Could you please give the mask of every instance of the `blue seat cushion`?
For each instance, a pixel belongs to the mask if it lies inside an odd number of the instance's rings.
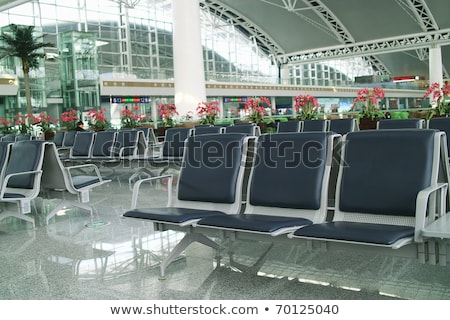
[[[287,217],[252,214],[241,214],[237,215],[214,216],[202,219],[197,224],[201,226],[207,226],[228,229],[232,229],[267,233],[271,233],[283,228],[294,227],[301,227],[307,225],[312,224],[312,221],[302,218],[295,218]]]
[[[99,183],[100,181],[97,177],[89,176],[75,176],[72,178],[73,186],[77,189],[78,189],[89,186],[95,184]],[[108,180],[108,178],[104,177],[101,178],[104,180]]]
[[[166,207],[164,208],[145,208],[129,210],[122,215],[125,217],[131,217],[136,218],[147,219],[153,221],[172,223],[178,224],[179,223],[183,223],[187,221],[195,219],[199,219],[211,216],[222,215],[227,215],[221,211],[211,210],[191,209],[187,208],[171,207]]]
[[[25,195],[17,193],[5,193],[3,196],[3,198],[7,199],[18,198],[25,198]]]
[[[377,244],[382,245],[391,245],[401,239],[411,237],[414,235],[414,227],[391,225],[363,223],[338,221],[336,222],[332,222],[317,224],[313,224],[300,229],[294,232],[294,236],[346,241]]]

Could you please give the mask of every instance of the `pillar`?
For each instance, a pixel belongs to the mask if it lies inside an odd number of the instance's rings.
[[[437,45],[435,45],[429,48],[429,80],[430,84],[437,82],[441,88],[443,82],[443,77],[442,58],[441,47]]]
[[[174,76],[175,104],[180,117],[185,115],[191,110],[196,116],[196,109],[199,102],[206,101],[206,95],[204,69],[203,54],[201,38],[200,11],[199,0],[173,0],[173,43],[174,65]]]

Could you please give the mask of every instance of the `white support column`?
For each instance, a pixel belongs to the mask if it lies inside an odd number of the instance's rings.
[[[175,105],[180,116],[185,116],[189,110],[195,114],[198,103],[206,100],[206,94],[203,59],[203,53],[201,39],[200,11],[199,0],[173,0],[173,36],[174,70]]]
[[[280,66],[280,75],[281,79],[280,80],[280,84],[285,85],[289,85],[291,84],[290,80],[290,69],[289,65],[285,64]]]
[[[430,84],[437,82],[441,88],[443,82],[443,77],[442,58],[441,47],[437,45],[436,45],[429,48],[429,80]]]

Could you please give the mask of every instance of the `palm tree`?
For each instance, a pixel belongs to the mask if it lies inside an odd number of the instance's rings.
[[[27,108],[27,114],[31,117],[32,111],[31,98],[29,76],[29,71],[39,67],[39,58],[45,58],[45,53],[37,51],[46,47],[53,47],[53,43],[44,43],[42,40],[43,36],[34,36],[34,26],[22,26],[11,24],[8,29],[9,32],[3,31],[0,35],[0,41],[5,42],[0,48],[0,59],[11,57],[17,57],[21,59],[24,78],[25,93]]]

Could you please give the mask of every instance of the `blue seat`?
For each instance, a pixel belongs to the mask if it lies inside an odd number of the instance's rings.
[[[100,174],[98,167],[94,164],[84,164],[72,166],[64,166],[60,158],[55,144],[51,142],[47,142],[45,149],[45,154],[42,167],[43,171],[41,185],[42,190],[48,191],[44,194],[50,194],[50,191],[60,193],[65,192],[73,195],[77,198],[73,201],[64,195],[59,197],[60,201],[58,205],[49,212],[46,216],[46,221],[47,225],[52,217],[60,210],[64,207],[78,207],[87,210],[92,214],[92,208],[87,204],[89,201],[89,194],[92,189],[110,182],[111,180],[104,177]]]
[[[225,133],[241,133],[245,134],[249,136],[258,136],[261,134],[260,127],[258,126],[253,123],[239,123],[241,124],[236,124],[228,126],[225,127]]]
[[[64,135],[64,137],[62,147],[65,148],[70,148],[73,146],[75,139],[75,137],[78,132],[78,131],[73,130],[71,131],[67,131]]]
[[[210,126],[207,125],[203,126],[195,126],[194,129],[193,134],[196,135],[206,134],[219,133],[223,133],[225,130],[225,128],[220,126]]]
[[[319,131],[328,131],[328,128],[329,120],[321,119],[317,119],[319,120],[307,120],[303,121],[302,128],[302,132]]]
[[[336,194],[336,205],[333,221],[307,226],[294,232],[290,237],[323,240],[331,242],[343,242],[393,248],[397,249],[409,244],[422,242],[420,232],[424,225],[433,220],[438,213],[427,211],[436,208],[439,212],[445,209],[439,201],[434,199],[445,199],[447,183],[438,183],[441,158],[439,146],[443,143],[442,134],[434,130],[420,129],[399,129],[397,130],[374,130],[349,133],[345,136]]]
[[[377,124],[377,129],[407,129],[416,128],[418,129],[425,128],[425,121],[424,119],[416,118],[409,118],[407,119],[380,119]]]
[[[92,148],[94,143],[95,135],[97,133],[88,131],[84,132],[81,131],[76,133],[72,147],[70,149],[69,155],[66,161],[85,161],[90,159],[92,155]]]
[[[242,134],[209,134],[189,137],[186,141],[184,158],[180,171],[176,197],[171,196],[172,188],[168,188],[170,202],[166,207],[158,208],[139,208],[138,203],[142,183],[166,177],[171,185],[172,175],[166,175],[138,180],[133,187],[132,208],[123,214],[123,217],[143,219],[158,224],[157,230],[162,230],[176,228],[186,231],[185,227],[190,227],[193,223],[206,216],[217,215],[236,214],[240,212],[242,203],[241,192],[244,168],[241,164],[245,161],[248,139]],[[161,276],[164,276],[167,265],[183,252],[191,242],[196,241],[212,247],[218,249],[218,245],[207,237],[200,234],[188,232],[183,240],[174,248],[172,252],[161,264]]]
[[[342,135],[343,135],[350,132],[358,131],[359,129],[358,124],[356,119],[352,118],[346,118],[342,119],[333,119],[329,120],[329,131]]]
[[[117,131],[110,131],[105,131],[96,132],[90,156],[91,160],[98,161],[106,161],[112,158],[114,154],[114,146],[116,142],[117,136]]]
[[[9,217],[13,217],[30,222],[35,226],[34,218],[27,216],[31,211],[31,202],[39,195],[42,173],[42,166],[44,157],[45,141],[31,140],[25,140],[16,142],[12,145],[9,158],[5,170],[5,175],[1,185],[0,196],[0,200],[3,204],[12,203],[16,204],[16,208],[10,210],[6,207],[0,214],[0,220]]]
[[[53,141],[54,142],[56,147],[59,148],[63,146],[64,136],[65,138],[66,131],[56,131],[55,134]]]
[[[218,229],[222,231],[235,231],[268,235],[274,236],[291,232],[306,225],[325,221],[327,213],[327,202],[328,182],[330,170],[328,165],[331,158],[333,146],[332,134],[325,132],[310,132],[306,133],[281,133],[273,135],[266,134],[258,137],[256,144],[256,152],[250,176],[245,210],[243,214],[236,215],[214,216],[201,219],[195,226]]]
[[[278,122],[277,127],[277,133],[288,132],[300,132],[301,130],[301,128],[302,122],[298,120],[290,120],[288,121],[282,121]]]

